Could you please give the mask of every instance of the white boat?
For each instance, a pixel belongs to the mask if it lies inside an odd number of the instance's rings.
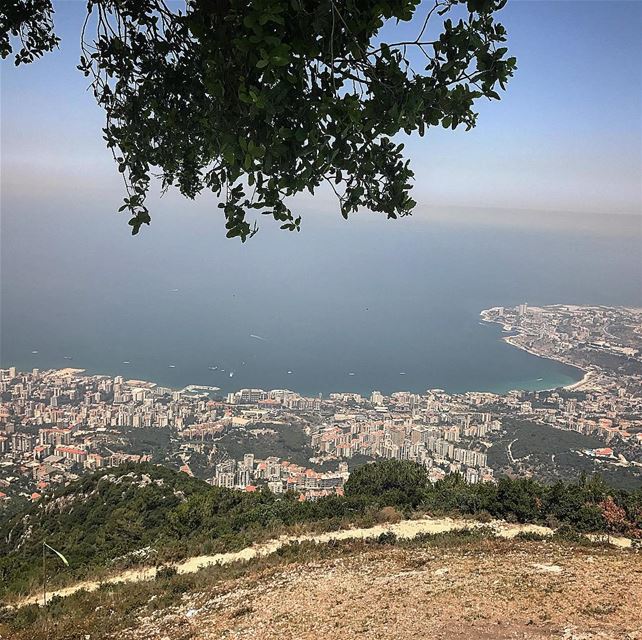
[[[175,368],[176,366],[172,364],[171,364],[167,366],[169,366],[169,368]]]
[[[130,363],[130,361],[123,361],[123,364],[129,365]]]
[[[30,353],[39,353],[37,351],[33,351]]]

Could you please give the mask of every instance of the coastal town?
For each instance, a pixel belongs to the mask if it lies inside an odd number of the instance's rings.
[[[542,307],[530,307],[526,302],[514,308],[497,307],[482,311],[480,316],[483,321],[501,324],[507,335],[505,341],[534,355],[555,360],[582,370],[584,375],[580,381],[568,388],[579,390],[620,391],[638,396],[642,391],[642,309],[633,309],[621,307],[554,305]]]
[[[289,389],[242,389],[220,397],[214,389],[192,385],[179,390],[121,376],[91,375],[77,368],[22,372],[13,367],[0,370],[0,504],[6,508],[17,501],[38,501],[44,494],[93,470],[127,463],[149,461],[170,466],[219,486],[250,492],[265,487],[276,493],[295,491],[303,501],[340,493],[353,467],[380,458],[410,459],[425,467],[432,482],[458,472],[469,483],[494,482],[500,474],[554,477],[559,470],[573,475],[583,471],[625,474],[626,478],[642,480],[642,310],[564,305],[531,308],[525,303],[514,308],[498,307],[481,312],[483,322],[500,323],[511,345],[583,370],[582,380],[567,387],[543,391],[514,390],[504,394],[473,392],[454,394],[436,388],[419,393],[400,391],[387,395],[375,390],[368,396],[352,393],[333,393],[326,397],[304,397]],[[548,438],[552,447],[541,460],[532,451],[517,452],[527,431],[541,442]],[[563,432],[579,439],[566,446],[560,438]]]

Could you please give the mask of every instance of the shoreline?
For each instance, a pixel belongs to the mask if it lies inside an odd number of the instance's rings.
[[[513,347],[521,350],[531,355],[570,367],[577,370],[582,373],[581,379],[575,382],[566,385],[542,389],[538,391],[553,391],[560,388],[566,390],[579,390],[585,385],[589,383],[594,376],[595,372],[590,369],[586,369],[561,358],[542,354],[517,342],[515,338],[525,334],[516,327],[497,321],[486,319],[486,313],[492,309],[485,309],[480,312],[481,322],[491,325],[499,325],[503,333],[510,332],[514,332],[510,335],[506,335],[502,336],[502,340]]]
[[[582,379],[575,383],[562,387],[566,390],[579,390],[593,378],[594,372],[591,370],[586,370],[584,375]]]
[[[525,352],[536,357],[556,362],[575,369],[582,373],[582,378],[577,381],[561,387],[564,389],[572,389],[589,381],[593,374],[591,370],[580,367],[579,366],[561,359],[541,354],[518,343],[511,339],[517,336],[505,336],[501,339],[508,344]],[[545,391],[553,390],[560,387],[554,387],[549,389],[542,389]]]
[[[522,391],[533,392],[554,391],[558,389],[573,390],[578,389],[592,379],[594,372],[560,360],[539,354],[509,340],[511,336],[503,336],[502,340],[514,347],[526,352],[533,356],[571,367],[580,371],[583,375],[581,379],[568,384],[542,388],[526,388],[522,386],[505,386],[502,391],[476,388],[445,392],[449,395],[455,396],[470,393],[480,393],[498,396],[503,396],[512,391]],[[125,380],[127,384],[143,386],[147,386],[151,389],[158,388],[168,389],[173,392],[200,393],[210,395],[214,393],[222,393],[223,397],[226,393],[222,388],[204,385],[190,384],[184,386],[176,387],[147,380],[134,378]],[[126,377],[119,373],[109,373],[95,372],[91,369],[85,368],[78,368],[71,370],[67,368],[60,369],[54,368],[41,369],[41,373],[54,377],[63,375],[85,375],[91,377],[99,377],[112,378],[118,376]],[[316,392],[308,393],[300,392],[294,389],[289,390],[304,397],[317,397]],[[344,391],[336,390],[328,393],[354,393],[351,391]],[[369,392],[365,391],[359,394],[367,398]],[[29,371],[18,368],[19,373],[29,373]],[[409,391],[413,393],[423,393],[420,391]]]
[[[516,337],[524,335],[517,327],[494,320],[487,319],[486,314],[493,309],[483,309],[479,314],[480,324],[491,326],[499,325],[501,329],[500,337],[504,342],[533,356],[570,367],[578,371],[581,375],[580,379],[565,385],[533,389],[525,389],[521,386],[507,387],[503,392],[475,389],[470,389],[447,392],[451,395],[459,395],[467,393],[488,393],[501,396],[513,390],[536,391],[553,391],[557,389],[574,390],[579,390],[592,380],[596,372],[589,369],[585,369],[577,365],[559,358],[541,354],[515,341]],[[90,376],[99,376],[112,377],[119,376],[128,377],[121,372],[111,373],[98,372],[91,367],[87,368],[79,368],[66,366],[61,368],[44,369],[43,372],[49,372],[49,375],[78,374],[84,374]],[[207,386],[208,393],[225,391],[220,387],[191,383],[187,385],[177,387],[164,383],[153,382],[142,379],[132,379],[127,382],[137,382],[170,389],[175,392],[185,391],[190,392],[197,389],[204,391]],[[367,391],[361,394],[367,396]],[[296,394],[300,392],[293,390]]]

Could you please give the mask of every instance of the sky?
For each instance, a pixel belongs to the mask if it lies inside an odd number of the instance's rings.
[[[642,210],[642,61],[642,1],[557,1],[510,0],[500,16],[509,33],[509,51],[517,57],[519,69],[500,102],[479,104],[479,124],[472,132],[431,129],[423,140],[413,135],[405,143],[416,177],[413,196],[418,203],[415,217],[456,216],[494,220],[492,209],[510,211],[517,225],[531,212],[557,212],[613,214],[640,214]],[[115,209],[120,205],[121,184],[112,160],[101,139],[102,112],[95,106],[85,78],[75,68],[79,54],[79,29],[84,16],[84,1],[54,1],[56,30],[62,39],[61,48],[35,63],[17,68],[5,61],[2,65],[1,140],[3,220],[20,214],[27,205],[60,205],[85,215],[106,215],[96,211],[96,201]],[[210,217],[215,206],[206,198],[192,205],[172,196],[154,206],[157,213],[180,206],[190,215]],[[303,211],[323,209],[323,216],[339,211],[330,194],[322,192],[313,199],[303,197],[298,205]],[[417,23],[385,26],[384,37],[401,38],[416,34]],[[425,10],[418,9],[418,21]]]
[[[507,379],[523,375],[524,362],[500,341],[476,334],[479,309],[494,305],[569,303],[642,305],[642,38],[642,2],[542,2],[511,0],[501,13],[519,69],[500,102],[480,104],[478,126],[470,132],[430,129],[425,137],[404,139],[416,177],[413,197],[418,203],[413,216],[392,222],[364,211],[344,222],[333,195],[324,191],[296,198],[292,209],[303,216],[301,234],[283,232],[269,218],[262,218],[260,233],[246,243],[225,239],[224,219],[210,194],[190,203],[175,192],[148,198],[153,223],[132,238],[125,214],[117,214],[124,193],[121,178],[102,139],[103,116],[76,65],[84,2],[54,0],[56,29],[62,40],[61,49],[17,70],[9,60],[0,65],[0,145],[0,363],[25,365],[40,357],[39,366],[68,366],[62,356],[72,352],[76,365],[118,374],[121,361],[138,361],[135,375],[157,377],[155,371],[194,372],[193,383],[209,371],[199,358],[238,354],[267,345],[247,337],[250,333],[269,336],[279,348],[249,380],[235,375],[234,384],[272,384],[273,361],[283,358],[282,369],[307,367],[308,388],[334,375],[333,360],[339,362],[347,386],[346,371],[370,368],[373,381],[383,380],[391,364],[410,375],[413,357],[434,370],[436,385],[450,369],[455,377],[474,369],[474,381],[451,383],[473,389],[486,382],[485,364],[492,361]],[[387,25],[381,37],[403,39],[417,34],[417,24]],[[182,358],[185,368],[167,369]]]

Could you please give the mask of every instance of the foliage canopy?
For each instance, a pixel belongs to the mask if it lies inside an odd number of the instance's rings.
[[[382,508],[394,507],[405,513],[470,514],[555,526],[564,525],[581,532],[610,532],[642,538],[642,487],[634,491],[614,490],[598,478],[580,478],[577,483],[542,484],[534,480],[501,478],[497,484],[467,484],[459,474],[449,475],[433,485],[428,482],[426,469],[410,461],[387,460],[361,466],[351,474],[343,496],[330,496],[314,501],[300,501],[294,492],[277,495],[265,489],[251,493],[217,487],[162,466],[128,464],[87,475],[32,504],[12,516],[0,520],[0,593],[24,591],[39,580],[41,546],[43,539],[68,557],[71,567],[53,566],[52,583],[65,577],[95,577],[95,569],[120,563],[150,562],[161,563],[184,556],[235,550],[281,533],[290,526],[305,522],[327,530],[358,523],[365,525],[376,522]]]
[[[107,116],[103,135],[124,177],[127,193],[120,211],[129,211],[133,234],[152,219],[145,203],[152,176],[158,174],[164,191],[174,185],[189,199],[208,189],[218,196],[226,219],[227,236],[245,240],[258,230],[248,212],[270,214],[284,229],[299,230],[301,221],[285,201],[306,189],[312,194],[325,182],[336,192],[344,218],[361,207],[395,218],[410,214],[415,204],[409,194],[413,174],[394,136],[401,132],[423,134],[428,126],[473,128],[477,115],[472,107],[478,98],[497,99],[516,66],[515,58],[507,56],[505,28],[493,18],[507,0],[436,0],[419,16],[422,27],[414,40],[384,43],[378,35],[386,20],[410,21],[419,10],[420,0],[188,0],[180,5],[159,0],[88,0],[79,68],[90,79],[95,97]],[[27,63],[56,47],[51,0],[13,0],[0,16],[0,56],[7,58],[18,41],[15,64]]]

